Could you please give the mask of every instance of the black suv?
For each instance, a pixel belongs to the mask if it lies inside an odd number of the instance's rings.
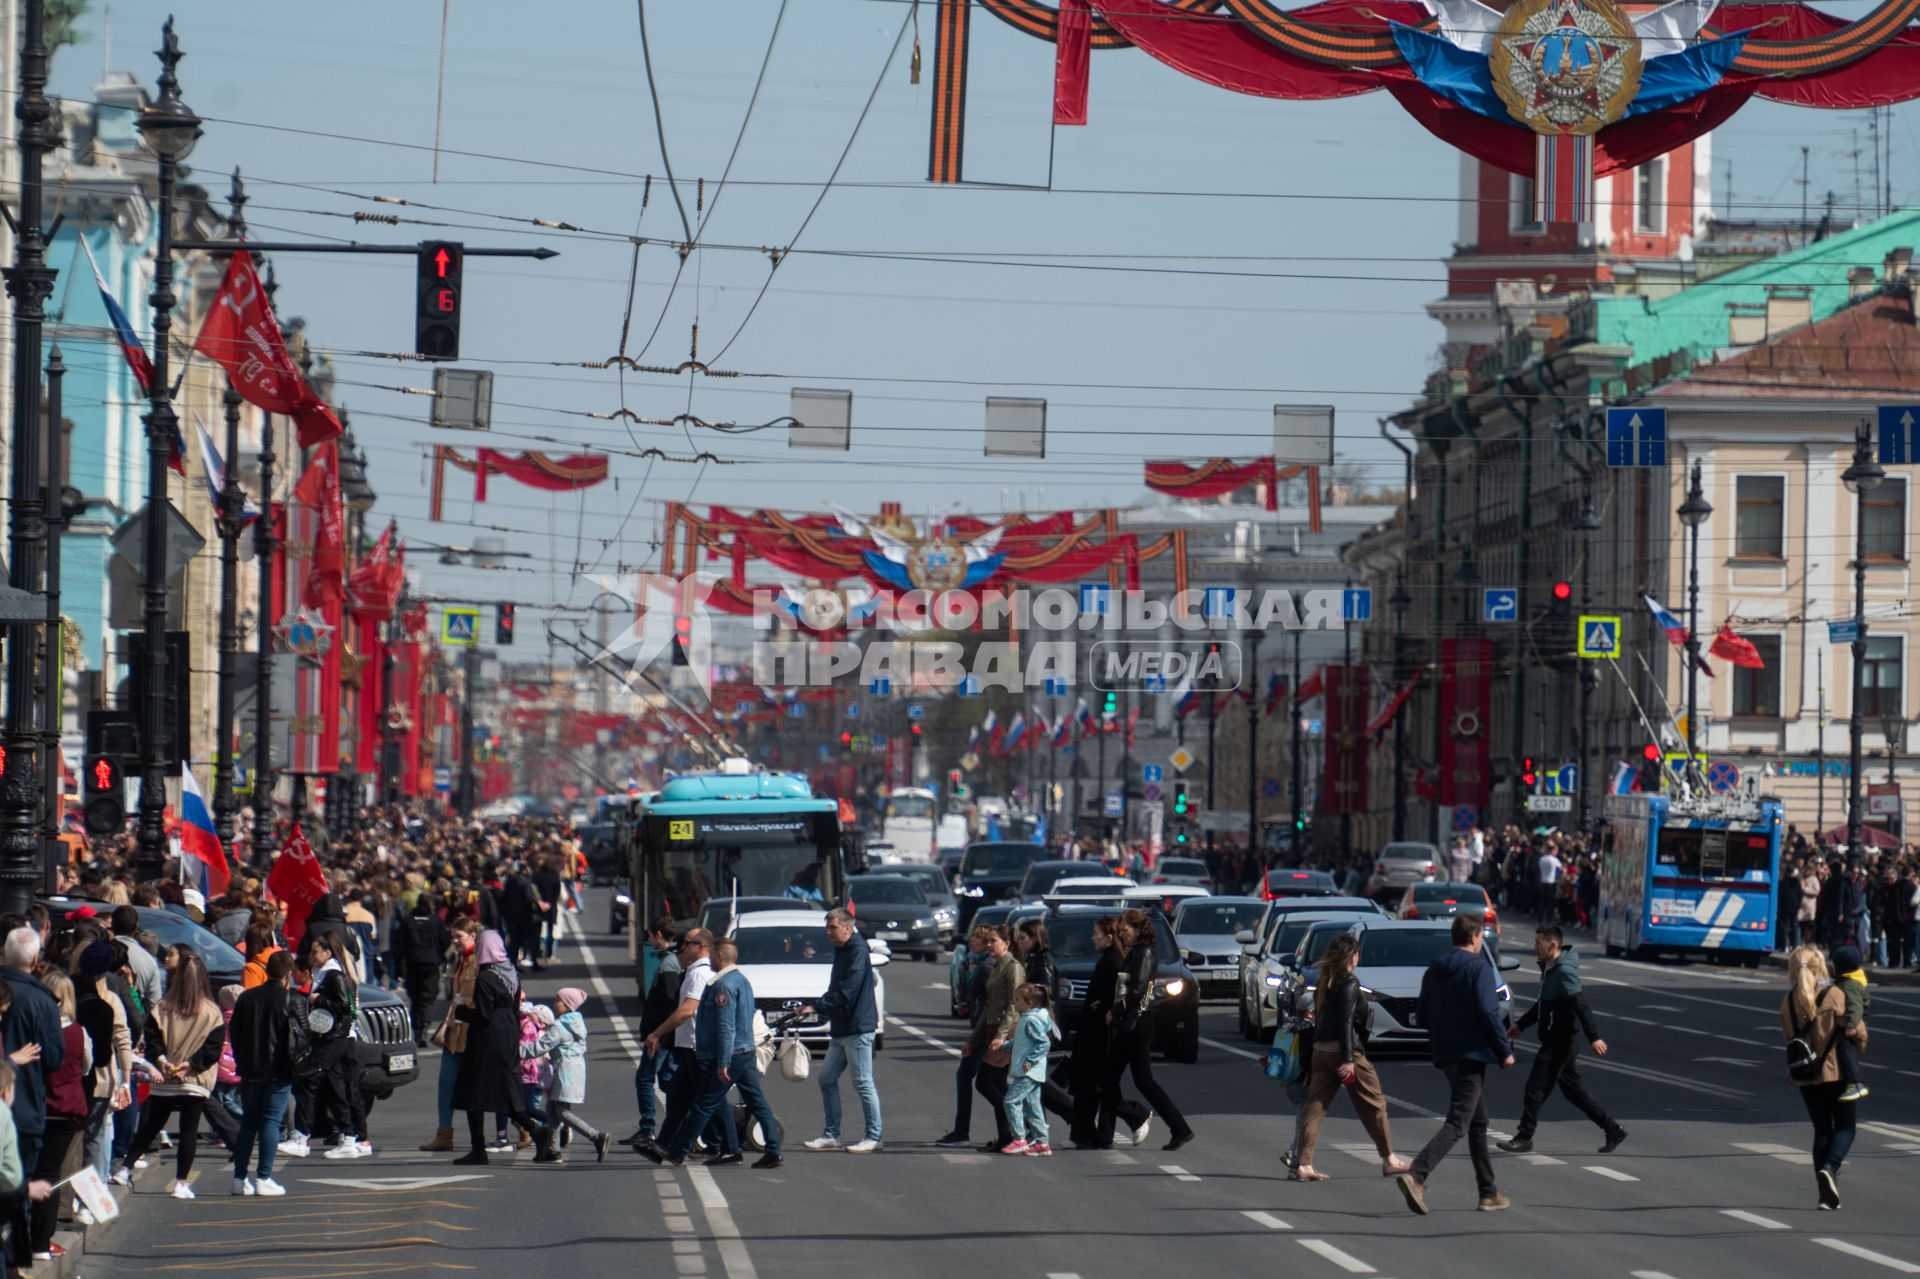
[[[1014,899],[1030,865],[1045,858],[1046,850],[1040,843],[1007,841],[981,841],[969,845],[961,862],[957,894],[960,906],[957,934],[963,939],[969,929],[973,915],[981,906]]]
[[[1154,1050],[1177,1062],[1190,1063],[1197,1061],[1200,1031],[1200,994],[1196,977],[1184,961],[1170,929],[1162,919],[1155,926],[1158,966],[1155,995],[1149,1011],[1154,1021]],[[1064,1038],[1071,1044],[1098,956],[1092,940],[1094,920],[1117,916],[1119,912],[1106,908],[1063,904],[1047,916],[1046,925],[1059,987],[1054,993],[1056,1018]]]
[[[854,876],[848,880],[848,898],[857,930],[867,939],[884,941],[894,955],[911,954],[928,961],[938,959],[945,950],[934,908],[917,882],[905,876],[880,873]]]

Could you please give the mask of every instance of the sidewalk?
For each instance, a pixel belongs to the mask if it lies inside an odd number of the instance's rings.
[[[110,1221],[84,1225],[74,1221],[57,1229],[53,1241],[66,1251],[52,1260],[38,1260],[21,1272],[37,1279],[70,1279],[78,1274],[89,1241],[97,1241],[125,1219],[130,1200],[136,1189],[142,1187],[151,1192],[153,1187],[145,1183],[171,1180],[171,1151],[157,1150],[156,1154],[165,1158],[150,1158],[150,1167],[134,1173],[135,1187],[108,1185],[122,1211]]]

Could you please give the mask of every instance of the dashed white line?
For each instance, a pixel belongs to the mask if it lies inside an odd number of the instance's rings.
[[[1265,1211],[1251,1210],[1243,1210],[1243,1215],[1254,1222],[1271,1230],[1285,1231],[1292,1228],[1290,1224]]]
[[[1791,1225],[1744,1210],[1736,1209],[1723,1209],[1720,1214],[1769,1230],[1791,1230]]]
[[[1920,1265],[1878,1253],[1843,1240],[1825,1237],[1812,1239],[1814,1243],[1841,1253],[1874,1263],[1903,1274],[1920,1274]]]
[[[1641,1180],[1634,1176],[1609,1167],[1598,1165],[1583,1166],[1585,1170],[1618,1182],[1636,1182]]]
[[[1376,1274],[1376,1268],[1331,1244],[1319,1239],[1300,1239],[1296,1241],[1303,1247],[1350,1274]]]
[[[1159,1169],[1178,1181],[1187,1182],[1197,1182],[1203,1179],[1178,1165],[1164,1165]]]
[[[1563,1166],[1565,1161],[1554,1157],[1542,1154],[1528,1154],[1520,1157],[1525,1162],[1534,1166]]]
[[[936,1037],[889,1014],[886,1019],[889,1023],[911,1036],[955,1058],[964,1056],[962,1049],[955,1047]]]
[[[1632,1279],[1674,1279],[1674,1277],[1663,1272],[1651,1271],[1635,1271],[1631,1273]]]
[[[1751,1143],[1738,1142],[1732,1143],[1735,1148],[1749,1153],[1768,1156],[1782,1162],[1798,1164],[1805,1163],[1808,1158],[1807,1152],[1793,1147],[1774,1143]]]
[[[1893,1124],[1880,1121],[1861,1121],[1857,1126],[1877,1133],[1909,1141],[1920,1141],[1920,1128]]]
[[[715,1182],[711,1171],[703,1167],[689,1168],[689,1176],[700,1198],[723,1265],[730,1279],[757,1279],[757,1273],[731,1214],[726,1199]]]

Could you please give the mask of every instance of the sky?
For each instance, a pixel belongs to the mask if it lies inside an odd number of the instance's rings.
[[[1457,222],[1457,158],[1382,94],[1324,103],[1255,100],[1193,81],[1133,50],[1095,52],[1088,127],[1051,127],[1052,48],[977,12],[967,122],[965,189],[926,184],[934,6],[894,0],[651,0],[643,5],[660,106],[648,95],[637,3],[595,0],[546,5],[450,0],[438,168],[433,172],[442,5],[428,0],[236,6],[229,0],[94,0],[82,43],[57,55],[52,91],[86,98],[106,70],[154,81],[160,22],[176,14],[183,98],[208,123],[191,161],[197,180],[223,198],[234,166],[245,172],[252,237],[557,248],[554,260],[468,259],[460,366],[495,371],[492,438],[427,427],[426,367],[378,357],[412,348],[413,279],[408,258],[278,254],[279,309],[335,354],[336,392],[366,450],[378,507],[416,545],[502,537],[517,556],[499,573],[433,570],[427,588],[577,610],[599,591],[593,579],[654,564],[661,502],[868,512],[893,499],[911,512],[1084,509],[1145,503],[1140,460],[1267,453],[1275,403],[1335,405],[1337,453],[1378,486],[1397,486],[1401,466],[1376,424],[1417,396],[1441,333],[1422,307],[1440,294]],[[1801,146],[1809,147],[1810,191],[1852,204],[1867,115],[1754,104],[1714,137],[1714,196],[1744,217],[1798,214]],[[451,471],[444,521],[426,519],[430,446],[613,450],[611,481],[579,494],[547,495],[496,479],[483,505]],[[756,426],[784,416],[794,386],[853,391],[852,452],[789,450],[783,428],[742,433],[591,419],[592,412]],[[983,458],[984,399],[1000,394],[1048,399],[1046,459]],[[689,358],[696,323],[699,357],[741,378],[666,377],[578,367],[620,354],[670,367]],[[1920,129],[1911,106],[1894,111],[1894,198],[1913,198]],[[700,243],[674,279],[684,231],[664,174],[669,161]],[[356,210],[419,220],[355,228]],[[916,19],[926,75],[909,83]],[[650,446],[707,463],[631,457]],[[794,248],[772,271],[765,246]]]

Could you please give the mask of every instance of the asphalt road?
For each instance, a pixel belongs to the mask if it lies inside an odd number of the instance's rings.
[[[798,1147],[819,1125],[818,1087],[772,1080],[769,1094],[788,1131],[788,1165],[780,1171],[657,1169],[626,1152],[549,1169],[515,1158],[468,1170],[412,1149],[432,1129],[432,1071],[375,1113],[373,1159],[284,1162],[285,1200],[232,1199],[216,1150],[203,1152],[198,1202],[142,1193],[84,1272],[104,1279],[178,1273],[313,1279],[467,1269],[534,1276],[633,1273],[775,1279],[859,1275],[1039,1279],[1149,1272],[1462,1276],[1539,1271],[1595,1279],[1716,1279],[1727,1275],[1920,1274],[1920,1223],[1908,1216],[1920,1161],[1920,989],[1877,988],[1861,1135],[1843,1177],[1841,1213],[1816,1212],[1806,1116],[1780,1062],[1778,973],[1586,959],[1584,973],[1611,1055],[1583,1058],[1592,1089],[1632,1134],[1615,1155],[1598,1157],[1599,1132],[1559,1098],[1549,1102],[1532,1156],[1495,1155],[1511,1211],[1480,1215],[1463,1148],[1430,1180],[1431,1217],[1411,1216],[1344,1101],[1328,1124],[1318,1165],[1335,1179],[1318,1185],[1288,1183],[1276,1157],[1291,1136],[1292,1114],[1281,1090],[1259,1073],[1256,1047],[1237,1038],[1231,1005],[1208,1005],[1200,1063],[1157,1071],[1199,1134],[1193,1146],[1165,1156],[1162,1124],[1141,1148],[1030,1160],[933,1149],[951,1123],[959,1023],[945,1016],[944,967],[902,960],[888,967],[888,1042],[878,1061],[887,1147],[877,1155],[811,1154]],[[623,1135],[631,1129],[632,984],[616,939],[574,933],[557,968],[528,978],[539,996],[568,983],[592,987],[589,1118]],[[1440,1075],[1424,1060],[1381,1061],[1397,1148],[1410,1156],[1432,1132],[1445,1096]],[[1492,1084],[1494,1128],[1507,1132],[1517,1116],[1528,1053]],[[603,926],[606,903],[598,892],[575,920]],[[1536,985],[1526,970],[1511,975],[1521,1007]],[[992,1118],[976,1105],[974,1135],[989,1137]],[[842,1081],[850,1119],[858,1104]]]

